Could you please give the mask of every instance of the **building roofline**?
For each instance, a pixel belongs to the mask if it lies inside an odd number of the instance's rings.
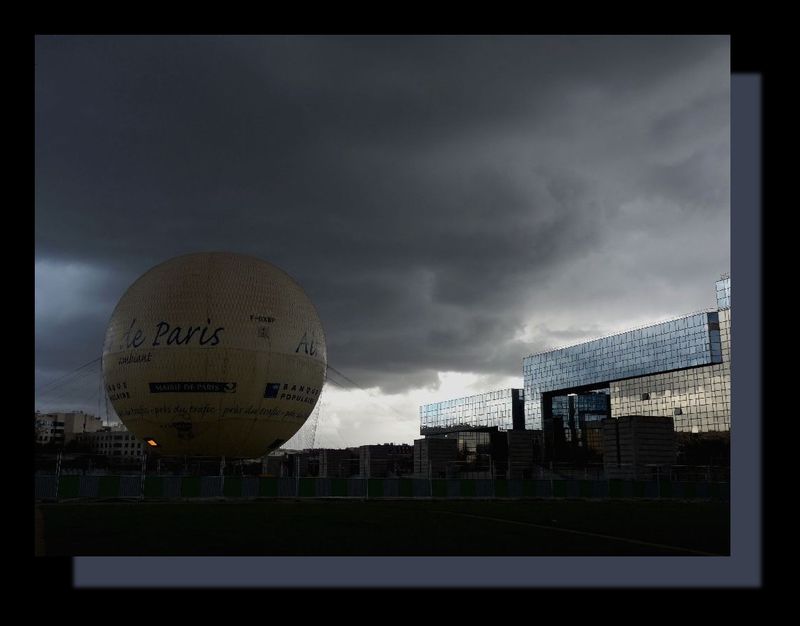
[[[461,396],[453,398],[447,398],[436,402],[432,402],[420,405],[420,408],[427,406],[430,406],[447,402],[454,400],[468,399],[470,398],[482,396],[486,394],[493,393],[499,391],[504,391],[508,390],[513,391],[515,390],[524,392],[524,387],[510,387],[508,388],[503,388],[490,390],[466,396]]]
[[[660,321],[652,322],[628,328],[622,331],[610,334],[606,334],[572,343],[567,344],[533,353],[523,357],[523,361],[528,358],[577,346],[607,338],[620,336],[631,332],[661,325],[669,322],[676,321],[700,314],[716,312],[727,309],[720,309],[716,307],[709,307],[698,310],[675,317],[666,318]]]

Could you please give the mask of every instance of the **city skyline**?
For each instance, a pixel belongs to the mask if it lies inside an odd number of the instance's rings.
[[[43,386],[99,355],[106,323],[124,290],[145,270],[180,253],[222,249],[255,255],[281,267],[302,285],[319,311],[327,334],[329,363],[368,392],[325,385],[316,444],[334,447],[388,442],[409,443],[419,436],[419,405],[522,384],[522,358],[532,354],[714,306],[713,282],[730,269],[730,74],[728,37],[636,37],[37,37],[36,57],[36,386]]]

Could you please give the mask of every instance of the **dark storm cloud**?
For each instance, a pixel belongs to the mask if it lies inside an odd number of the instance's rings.
[[[602,333],[617,324],[713,304],[713,280],[729,267],[729,43],[722,37],[119,37],[39,37],[36,48],[36,223],[37,285],[82,286],[60,292],[37,288],[37,368],[44,374],[79,365],[100,352],[103,329],[117,299],[139,274],[174,255],[201,250],[229,250],[257,255],[283,268],[303,285],[319,309],[326,330],[331,364],[363,383],[391,392],[435,382],[438,370],[520,375],[522,357],[532,351]],[[80,277],[63,269],[83,267]]]

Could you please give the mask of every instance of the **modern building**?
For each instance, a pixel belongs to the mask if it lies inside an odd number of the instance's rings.
[[[414,453],[414,472],[424,476],[478,478],[505,477],[509,461],[509,434],[522,431],[502,431],[496,426],[491,427],[472,427],[453,432],[428,433],[424,439],[415,440]]]
[[[524,394],[522,389],[507,388],[420,406],[420,434],[425,436],[424,440],[415,441],[414,455],[415,473],[425,475],[432,474],[436,476],[453,475],[478,477],[505,476],[508,466],[508,453],[509,443],[506,433],[524,429]],[[437,439],[454,441],[455,445],[424,442]]]
[[[420,406],[420,419],[421,423],[420,434],[427,435],[438,433],[456,432],[473,429],[495,427],[501,431],[524,428],[525,422],[523,389],[503,389],[479,394]]]
[[[605,474],[608,478],[619,478],[630,479],[668,476],[676,458],[676,435],[671,417],[640,416],[627,416],[619,418],[607,418],[602,421],[601,431],[604,442],[605,455],[603,459]]]
[[[448,476],[454,463],[458,461],[458,442],[456,438],[435,437],[429,438],[414,440],[414,474],[419,477],[444,478]]]
[[[730,432],[731,288],[729,275],[723,275],[716,283],[717,307],[671,320],[566,347],[534,354],[523,359],[524,390],[507,389],[420,406],[420,433],[427,438],[449,437],[456,440],[456,462],[467,456],[479,463],[488,445],[499,458],[504,453],[496,440],[489,446],[490,434],[472,434],[473,442],[463,433],[470,431],[487,433],[493,429],[507,432],[506,452],[509,456],[509,474],[528,474],[531,464],[545,460],[598,461],[606,454],[602,420],[630,416],[670,417],[675,432],[683,435]],[[524,430],[537,433],[529,442],[512,434]],[[415,466],[417,462],[417,445],[415,441]]]
[[[525,428],[542,431],[550,458],[559,457],[564,450],[578,451],[585,458],[599,442],[598,425],[603,418],[632,415],[672,417],[676,432],[703,433],[730,430],[730,330],[731,322],[730,277],[724,274],[716,284],[717,307],[682,317],[571,346],[534,354],[523,359],[525,410]]]
[[[510,430],[505,432],[507,437],[508,478],[531,478],[535,476],[536,466],[543,458],[543,443],[541,431],[525,430]]]
[[[584,460],[600,459],[603,454],[603,441],[600,433],[602,420],[610,416],[610,395],[604,390],[583,393],[574,393],[553,396],[551,404],[551,427],[546,431],[548,448],[560,452],[554,456],[564,456],[563,452],[576,448],[582,448]]]

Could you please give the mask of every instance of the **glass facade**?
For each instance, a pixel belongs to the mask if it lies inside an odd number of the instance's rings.
[[[610,416],[636,415],[673,417],[676,431],[691,432],[725,431],[730,429],[730,378],[731,344],[730,276],[723,276],[716,284],[718,311],[699,313],[577,345],[529,356],[523,360],[526,429],[546,430],[551,443],[576,444],[583,441],[582,431],[589,427],[570,417],[570,411],[576,411],[569,402],[578,402],[590,390],[606,389],[610,397]]]
[[[545,411],[544,429],[547,433],[549,446],[559,448],[564,452],[569,448],[574,452],[580,452],[582,456],[590,456],[591,451],[602,453],[602,445],[599,429],[601,420],[611,416],[610,398],[608,389],[579,394],[545,395],[545,402],[549,402],[549,416]]]
[[[461,469],[471,471],[485,471],[490,469],[490,460],[492,451],[490,433],[477,431],[467,431],[457,433],[458,456],[458,460],[463,464]]]
[[[717,309],[727,309],[731,307],[730,301],[731,297],[730,290],[730,277],[723,275],[720,280],[715,283],[716,287]]]
[[[567,347],[528,356],[523,359],[524,389],[506,389],[420,406],[420,433],[427,436],[495,427],[501,431],[522,429],[542,431],[546,448],[589,458],[602,447],[600,423],[603,418],[630,415],[672,417],[676,432],[730,431],[730,378],[731,342],[730,276],[724,275],[716,284],[717,310],[694,313],[680,318]],[[465,438],[459,445],[462,463],[478,455],[477,442],[468,444]]]
[[[700,313],[568,347],[529,356],[523,360],[526,429],[542,429],[542,393],[588,386],[602,386],[612,381],[655,373],[722,362],[722,349],[718,311]]]
[[[676,432],[696,432],[729,431],[731,426],[730,389],[730,310],[723,310],[719,312],[722,340],[723,363],[719,364],[616,381],[610,384],[612,416],[626,415],[673,416]]]
[[[420,433],[424,435],[440,432],[453,432],[483,427],[497,427],[501,430],[509,430],[513,428],[523,428],[524,422],[523,389],[504,389],[420,406]]]

